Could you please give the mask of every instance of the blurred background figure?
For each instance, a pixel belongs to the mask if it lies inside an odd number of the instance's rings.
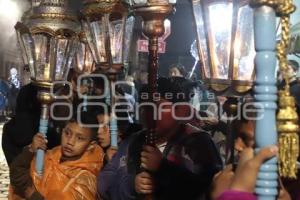
[[[187,73],[184,66],[178,63],[179,64],[172,64],[169,68],[169,77],[186,77]]]
[[[7,98],[9,91],[9,87],[8,83],[0,79],[0,122],[2,122],[6,120],[6,111],[5,113],[7,106]]]

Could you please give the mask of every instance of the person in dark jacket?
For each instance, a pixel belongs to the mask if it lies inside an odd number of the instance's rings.
[[[10,164],[13,159],[20,153],[22,152],[23,147],[31,143],[33,137],[37,131],[39,123],[40,109],[40,104],[36,98],[37,94],[37,88],[31,83],[22,87],[17,98],[16,103],[17,101],[16,108],[16,113],[14,117],[4,125],[3,130],[2,148],[8,164]]]
[[[41,105],[37,98],[38,89],[32,82],[22,87],[18,95],[16,102],[16,111],[14,116],[4,125],[3,130],[2,148],[8,164],[9,165],[17,155],[21,153],[24,147],[30,144],[34,135],[38,132],[39,122],[41,109]],[[60,144],[60,135],[57,129],[58,127],[54,120],[50,120],[47,133],[48,147],[50,149]]]
[[[98,178],[98,192],[103,199],[122,200],[137,199],[144,198],[144,195],[152,195],[153,199],[162,200],[187,199],[191,200],[203,197],[208,193],[214,174],[222,169],[222,162],[218,152],[213,142],[208,134],[192,127],[184,121],[175,118],[172,114],[172,106],[176,103],[181,102],[173,110],[177,117],[187,117],[191,108],[188,103],[190,99],[192,90],[192,83],[183,77],[173,77],[171,78],[160,78],[158,81],[158,93],[161,98],[157,99],[156,105],[162,109],[161,118],[156,121],[156,129],[157,139],[156,146],[145,145],[145,134],[146,130],[141,131],[124,140],[117,153],[108,164],[101,172]],[[141,95],[141,97],[146,97],[147,89]],[[142,99],[142,101],[147,101],[147,99]],[[144,109],[139,110],[143,113]]]

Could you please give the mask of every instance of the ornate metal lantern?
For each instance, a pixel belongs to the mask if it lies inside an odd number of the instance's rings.
[[[109,101],[113,109],[115,104],[115,99],[112,93],[114,89],[114,82],[117,78],[117,74],[121,72],[126,61],[127,63],[129,49],[131,40],[134,23],[134,17],[128,17],[128,10],[127,5],[119,0],[84,0],[83,16],[81,21],[82,27],[85,33],[87,41],[91,50],[96,66],[99,70],[100,73],[106,74],[110,81],[110,89],[106,90],[111,92],[106,96],[108,103]],[[112,109],[110,119],[111,148],[117,148],[118,134],[117,123],[114,110]]]
[[[194,20],[196,24],[198,48],[200,59],[202,61],[201,74],[203,81],[215,91],[224,93],[228,95],[238,95],[248,91],[251,87],[254,76],[254,58],[255,54],[254,47],[253,18],[253,11],[249,5],[249,0],[242,0],[238,1],[234,0],[192,0]]]
[[[49,115],[49,105],[53,100],[53,99],[50,93],[50,88],[55,81],[65,81],[76,49],[77,33],[80,27],[75,13],[68,8],[68,4],[66,0],[43,0],[38,6],[32,7],[32,11],[25,24],[18,22],[15,27],[25,62],[29,65],[32,82],[39,87],[38,97],[42,104],[41,118],[39,132],[40,132],[46,135]],[[37,163],[36,167],[39,174],[42,174],[44,153],[42,150],[38,150],[37,155]]]
[[[128,9],[125,4],[118,0],[84,0],[83,20],[81,20],[82,28],[85,32],[86,38],[97,66],[101,72],[106,73],[117,73],[121,71],[125,62],[127,61],[128,54],[134,22],[134,17],[128,17]]]

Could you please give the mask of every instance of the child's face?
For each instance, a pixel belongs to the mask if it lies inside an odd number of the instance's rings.
[[[67,124],[67,126],[63,129],[62,136],[61,144],[62,150],[62,154],[66,157],[73,157],[82,155],[87,149],[90,144],[91,144],[92,138],[92,130],[89,128],[79,126],[79,124],[75,122],[71,122]]]
[[[183,76],[178,69],[179,68],[174,67],[170,69],[169,72],[169,77],[183,77]]]
[[[99,144],[102,148],[106,148],[110,146],[111,141],[110,140],[109,119],[110,121],[109,115],[103,114],[99,115],[98,114],[97,119],[99,124],[98,133],[97,131],[98,135],[97,134]]]
[[[237,131],[237,136],[238,136],[235,142],[235,148],[238,152],[242,152],[245,148],[253,148],[254,146],[255,140],[254,142],[254,137],[255,123],[252,121],[247,121],[249,122],[244,122],[240,125],[238,130]]]

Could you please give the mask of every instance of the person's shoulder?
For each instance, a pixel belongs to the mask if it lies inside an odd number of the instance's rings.
[[[128,141],[129,143],[138,142],[144,140],[145,136],[145,134],[146,130],[140,130],[138,131],[133,133],[128,137]]]
[[[55,147],[46,151],[45,155],[45,159],[48,160],[52,160],[58,162],[59,162],[61,155],[61,146],[56,146],[58,147]]]
[[[184,145],[187,146],[191,145],[192,146],[210,146],[214,143],[212,139],[210,134],[207,132],[202,130],[198,130],[187,134],[186,135],[184,139]]]
[[[202,129],[200,129],[190,124],[185,124],[184,128],[185,134],[187,139],[199,139],[208,140],[212,140],[212,139],[209,133],[206,131]]]

